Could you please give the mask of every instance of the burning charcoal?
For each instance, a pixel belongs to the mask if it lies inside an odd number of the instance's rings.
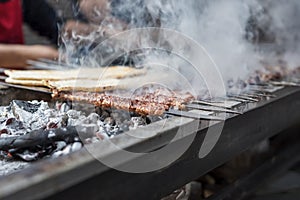
[[[11,132],[18,131],[24,129],[24,126],[22,122],[14,118],[10,118],[6,120],[5,125],[6,128],[11,130],[15,130]]]
[[[130,130],[129,128],[129,125],[127,124],[120,124],[119,127],[120,132],[123,132],[121,133],[126,132]]]
[[[66,147],[67,146],[66,142],[62,141],[57,142],[55,143],[56,145],[56,150],[54,151],[59,151]]]
[[[102,121],[103,121],[107,118],[110,117],[110,113],[107,111],[102,111],[100,115]]]
[[[96,134],[98,132],[103,135],[103,138],[108,138],[111,136],[122,133],[126,127],[120,129],[120,126],[116,126],[115,120],[111,117],[109,111],[102,111],[102,114],[108,116],[105,122],[100,120],[100,116],[98,114],[94,113],[89,114],[88,117],[84,116],[82,112],[66,109],[68,113],[64,113],[60,110],[50,109],[47,103],[43,102],[25,102],[19,101],[17,102],[12,102],[9,107],[0,107],[1,112],[0,121],[0,152],[9,152],[14,157],[27,161],[32,161],[51,154],[54,157],[67,154],[80,149],[83,145],[80,139],[83,138],[83,141],[88,141],[89,137],[91,142],[97,141]],[[62,105],[57,105],[61,110],[64,104],[61,104]],[[78,137],[78,132],[80,137]]]
[[[2,133],[0,136],[2,138],[15,137],[9,134]]]
[[[144,118],[140,117],[132,117],[131,120],[132,124],[131,129],[136,129],[140,126],[144,126],[147,125],[147,124]]]
[[[107,131],[109,131],[111,136],[115,136],[122,133],[122,132],[119,127],[120,126],[112,126],[109,128],[111,129]]]
[[[80,111],[70,110],[65,114],[67,114],[69,118],[76,119],[78,119],[81,114]]]
[[[88,117],[85,117],[87,118],[83,120],[83,123],[88,124],[97,124],[99,119],[100,119],[100,116],[99,115],[95,113],[91,113]]]
[[[41,105],[41,103],[35,102],[31,102],[23,101],[15,100],[12,102],[12,106],[16,108],[17,107],[27,112],[33,113],[37,112]]]
[[[103,127],[104,126],[104,122],[100,120],[98,120],[97,123],[98,127]]]
[[[44,129],[48,126],[46,125],[48,120],[49,119],[45,118],[40,117],[42,118],[38,118],[34,119],[37,121],[33,121],[29,122],[30,126],[29,128],[32,130]]]
[[[95,124],[83,124],[85,125],[76,126],[76,130],[78,131],[80,137],[86,139],[84,138],[93,137],[95,133],[99,131],[99,127]],[[79,137],[78,140],[76,141],[79,141]],[[76,140],[76,139],[77,138],[73,139]]]
[[[71,113],[73,113],[73,114],[77,112],[77,114],[72,116],[71,115],[67,115],[69,116],[68,122],[68,126],[77,126],[83,124],[81,123],[86,123],[84,122],[87,118],[83,115],[82,116],[81,112],[78,112],[76,111]]]
[[[61,104],[58,108],[58,110],[62,113],[64,113],[72,109],[72,105],[69,103],[64,102],[64,103]]]
[[[16,155],[22,159],[23,160],[28,162],[37,160],[39,158],[39,154],[37,153],[32,153],[28,151],[23,152],[25,153],[17,153]]]
[[[53,142],[60,141],[65,141],[67,142],[74,141],[74,138],[78,136],[78,133],[75,127],[70,127],[62,129],[46,130],[36,130],[31,132],[31,133],[21,136],[17,136],[4,138],[0,137],[0,150],[7,151],[13,149],[21,149],[33,147],[38,146],[46,146],[49,144],[53,144]]]
[[[6,129],[1,129],[0,131],[0,135],[5,134],[9,134],[9,131]]]
[[[111,112],[111,116],[116,122],[116,124],[121,124],[124,119],[127,119],[125,118],[130,117],[128,116],[126,117],[121,114],[123,113],[117,112],[113,112],[112,114]]]
[[[57,158],[63,155],[63,152],[62,151],[58,151],[52,154],[52,158]]]
[[[45,110],[49,109],[49,107],[47,103],[43,102],[39,102],[33,101],[34,102],[17,101],[13,101],[9,107],[16,118],[22,121],[31,121],[34,115],[38,118],[38,116],[44,116],[44,114],[43,114]]]
[[[146,120],[147,124],[153,123],[161,120],[162,118],[163,117],[155,116],[147,116]]]
[[[51,129],[58,128],[58,121],[57,123],[51,122],[50,121],[47,125],[47,129]]]
[[[68,118],[69,120],[68,114],[67,116],[66,114],[62,116],[61,125],[63,127],[67,127],[68,125]]]
[[[151,122],[150,118],[146,117],[145,116],[145,120],[146,124],[150,124]]]
[[[105,139],[106,138],[109,138],[111,135],[109,131],[108,131],[106,127],[103,126],[99,128],[99,131],[96,136],[99,137],[97,136],[101,136],[99,138],[101,139],[103,135]]]
[[[80,150],[82,147],[82,143],[80,142],[74,142],[71,147],[71,151],[74,152]]]
[[[7,118],[5,125],[7,126],[11,124],[17,120],[14,118],[9,118],[8,120]]]
[[[82,143],[80,142],[74,142],[74,143],[67,145],[63,150],[55,152],[52,156],[53,157],[57,157],[70,154],[70,153],[80,150],[82,147]]]
[[[71,153],[72,151],[72,144],[67,145],[62,151],[61,150],[62,155],[67,155]]]
[[[10,118],[14,118],[19,121],[23,122],[27,122],[22,124],[22,127],[10,127],[12,133],[16,135],[19,134],[23,134],[27,132],[27,131],[34,130],[42,128],[45,128],[46,125],[49,119],[48,120],[50,113],[45,111],[51,110],[46,102],[40,102],[34,101],[30,102],[18,101],[13,101],[7,109],[8,113],[7,115],[9,119]],[[11,122],[12,119],[7,120],[7,125],[11,124],[13,121]]]
[[[109,117],[105,119],[104,122],[106,124],[110,126],[112,126],[116,125],[115,119],[111,117]]]

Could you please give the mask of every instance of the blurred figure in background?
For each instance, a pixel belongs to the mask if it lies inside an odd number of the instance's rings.
[[[99,37],[108,37],[126,29],[127,23],[121,19],[113,15],[113,13],[110,0],[73,0],[74,16],[75,20],[66,22],[65,29],[70,36],[73,32],[73,35],[89,35],[89,34],[97,31]]]
[[[74,63],[80,65],[92,65],[96,63],[100,65],[124,65],[130,63],[130,56],[124,54],[124,56],[116,59],[113,63],[101,63],[101,57],[95,61],[91,56],[90,52],[97,48],[99,44],[104,45],[108,45],[101,49],[106,49],[108,56],[119,47],[106,43],[102,42],[109,38],[113,38],[110,41],[122,39],[117,37],[111,37],[119,33],[133,28],[150,27],[159,26],[158,20],[151,15],[150,15],[144,0],[72,0],[73,4],[75,21],[66,23],[65,28],[66,32],[62,37],[63,52],[68,63]],[[100,53],[96,53],[96,55],[105,55],[104,50]],[[91,58],[91,62],[88,60]]]
[[[54,9],[43,0],[0,0],[0,67],[19,68],[26,68],[28,60],[35,60],[41,58],[54,59],[58,57],[58,53],[56,49],[50,46],[34,45],[30,46],[28,45],[24,45],[24,39],[22,27],[24,22],[28,24],[33,30],[37,31],[40,35],[45,36],[55,45],[57,44],[58,32],[57,24],[59,20]]]
[[[118,18],[112,15],[112,11],[111,4],[110,0],[72,0],[73,8],[74,20],[70,20],[65,23],[63,33],[60,38],[61,43],[60,48],[61,57],[63,57],[66,63],[70,64],[83,65],[91,65],[91,63],[87,63],[86,59],[94,49],[101,43],[105,40],[118,33],[127,29],[127,25],[125,22]],[[106,46],[107,51],[112,48]]]

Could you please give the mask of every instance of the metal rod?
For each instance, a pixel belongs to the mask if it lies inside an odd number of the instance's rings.
[[[270,81],[271,84],[277,86],[285,86],[296,87],[300,87],[300,83],[290,82],[282,81],[278,82],[280,81]]]
[[[244,113],[228,109],[220,108],[212,106],[205,106],[197,104],[190,104],[186,105],[187,108],[194,109],[209,111],[222,112],[223,112],[235,114],[242,114]]]
[[[241,102],[239,101],[230,101],[232,102],[236,105],[231,106],[233,105],[226,105],[226,101],[219,103],[209,102],[201,100],[195,100],[191,102],[191,103],[203,105],[212,106],[225,109],[230,109],[235,106],[241,104]]]
[[[45,62],[29,60],[29,61],[26,62],[31,65],[31,68],[36,69],[53,70],[58,70],[71,69],[75,69],[75,67],[68,66],[64,65],[59,65],[58,63],[56,64],[45,63]]]
[[[230,101],[235,101],[243,103],[247,103],[252,102],[248,100],[235,97],[227,97],[227,100]]]
[[[261,97],[267,97],[274,98],[277,96],[275,95],[266,93],[259,91],[251,91],[250,89],[250,92],[252,92],[256,95],[257,95]],[[247,95],[250,93],[244,93],[242,94],[247,94]],[[251,96],[251,93],[250,94]]]
[[[79,68],[80,66],[73,64],[74,65],[70,65],[64,62],[60,62],[52,60],[41,58],[42,59],[38,59],[38,61],[52,65],[59,66],[61,66],[69,68]]]
[[[205,120],[219,121],[223,121],[226,120],[220,117],[214,116],[203,115],[191,112],[176,110],[170,110],[164,113],[168,115],[169,115],[182,117],[194,119]]]
[[[246,93],[242,93],[242,96],[248,97],[256,99],[259,99],[265,96],[262,95],[253,93],[253,94]]]
[[[259,100],[254,98],[247,97],[242,95],[228,94],[228,97],[239,98],[237,99],[242,99],[252,102],[259,102]]]

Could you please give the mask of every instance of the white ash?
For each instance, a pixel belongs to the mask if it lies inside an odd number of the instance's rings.
[[[2,176],[6,176],[21,170],[31,165],[30,164],[30,163],[19,161],[8,161],[4,159],[0,159],[0,177]]]
[[[132,117],[131,120],[127,121],[116,120],[115,118],[122,117],[116,113],[110,114],[103,119],[100,115],[96,113],[92,113],[86,116],[84,112],[70,109],[65,103],[57,106],[58,107],[54,109],[49,107],[48,103],[41,101],[42,102],[34,101],[30,102],[18,101],[14,101],[8,106],[4,107],[0,107],[0,137],[7,137],[14,136],[23,135],[31,131],[41,129],[50,129],[63,127],[70,126],[77,126],[89,128],[90,127],[96,127],[96,131],[106,130],[102,132],[104,133],[109,132],[108,135],[113,135],[123,131],[122,129],[129,130],[129,128],[135,128],[138,120],[143,121],[142,117]],[[146,125],[146,123],[138,122],[143,124]]]
[[[8,152],[0,152],[4,158],[8,158],[12,156],[28,162],[35,161],[41,158],[48,157],[54,158],[68,154],[72,152],[80,150],[83,146],[85,144],[91,143],[111,138],[117,135],[136,128],[147,125],[151,120],[156,121],[159,119],[146,119],[138,116],[132,117],[128,114],[125,114],[120,111],[99,111],[99,114],[94,112],[90,113],[85,113],[81,111],[71,109],[70,105],[66,103],[57,103],[55,108],[50,108],[47,102],[31,101],[32,102],[18,101],[12,101],[10,105],[5,107],[0,107],[0,138],[20,136],[27,134],[35,130],[51,130],[47,137],[50,139],[55,137],[55,128],[64,128],[68,126],[76,127],[78,132],[91,133],[95,136],[93,137],[80,134],[80,138],[76,138],[71,141],[59,141],[45,147],[36,146],[36,147],[25,149],[13,149]]]

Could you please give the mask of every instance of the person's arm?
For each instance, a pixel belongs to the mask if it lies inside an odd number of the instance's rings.
[[[27,61],[30,60],[36,60],[40,58],[53,59],[58,58],[58,51],[50,47],[38,45],[29,46],[23,45],[12,45],[0,44],[0,67],[11,68],[24,68],[28,66]]]
[[[53,44],[57,45],[58,37],[58,24],[60,21],[55,10],[44,0],[23,0],[23,12],[24,20],[32,29],[36,31],[41,35],[46,37],[51,40],[52,44]]]

